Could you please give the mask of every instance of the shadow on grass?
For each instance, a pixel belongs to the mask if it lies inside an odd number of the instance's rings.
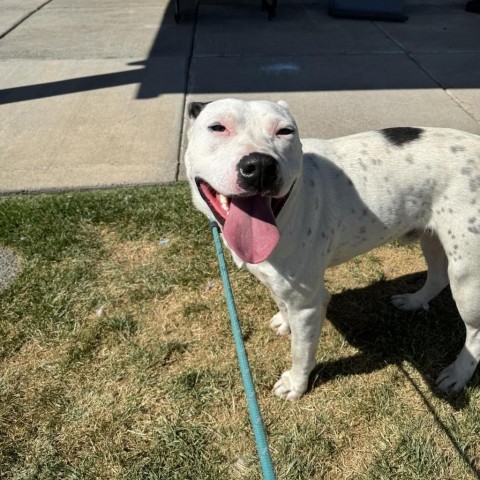
[[[349,290],[332,296],[327,313],[327,318],[349,343],[360,351],[356,355],[336,361],[318,364],[314,372],[313,387],[337,377],[371,372],[392,364],[400,365],[405,360],[412,364],[420,373],[434,394],[445,399],[457,410],[466,406],[469,400],[467,393],[444,395],[435,386],[435,380],[440,371],[455,359],[463,345],[465,337],[464,325],[448,288],[430,303],[430,311],[402,312],[397,310],[390,304],[390,298],[394,293],[413,292],[419,289],[425,281],[426,272],[407,275],[391,281],[381,281],[364,288]],[[473,381],[478,385],[478,379]]]
[[[311,389],[339,377],[369,373],[395,364],[414,388],[433,417],[476,478],[480,479],[480,471],[458,443],[448,428],[437,414],[435,408],[403,366],[402,362],[407,361],[420,373],[434,395],[449,403],[453,409],[460,410],[466,407],[470,401],[468,392],[464,390],[456,394],[444,394],[435,387],[435,380],[440,371],[455,359],[463,345],[465,337],[465,328],[449,289],[449,287],[430,303],[430,310],[411,313],[398,312],[389,302],[392,294],[417,291],[425,282],[426,272],[407,275],[391,281],[382,281],[363,288],[349,290],[333,296],[327,312],[327,318],[350,344],[359,350],[358,354],[334,361],[318,364],[311,375]],[[477,387],[480,383],[477,373],[469,384]]]

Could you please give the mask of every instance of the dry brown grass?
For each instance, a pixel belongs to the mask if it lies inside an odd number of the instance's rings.
[[[51,254],[42,268],[42,252],[24,250],[27,277],[21,277],[2,299],[6,315],[2,329],[14,345],[5,350],[0,376],[0,477],[7,479],[252,479],[261,478],[226,309],[208,230],[198,230],[199,217],[186,224],[183,218],[188,199],[182,185],[168,190],[156,189],[149,207],[143,189],[129,191],[131,211],[156,209],[159,196],[166,203],[186,197],[170,220],[159,221],[153,233],[146,223],[134,226],[142,234],[125,234],[124,211],[113,222],[97,221],[82,224],[82,242],[69,253]],[[276,311],[264,288],[245,272],[230,268],[231,279],[278,479],[479,479],[480,429],[478,377],[462,395],[443,398],[432,386],[432,380],[461,344],[462,327],[448,291],[438,297],[427,314],[404,314],[395,311],[388,301],[391,294],[404,290],[414,290],[421,285],[424,266],[418,247],[388,245],[327,272],[327,283],[333,295],[322,336],[312,390],[296,403],[283,402],[270,392],[280,373],[289,366],[289,339],[276,337],[268,328],[268,320]],[[43,311],[31,308],[48,294],[57,308]],[[101,205],[115,219],[115,211],[108,211],[108,193],[103,193]],[[111,205],[118,205],[118,193],[112,193]],[[69,280],[79,266],[84,265],[73,281]],[[459,338],[452,345],[452,330]]]

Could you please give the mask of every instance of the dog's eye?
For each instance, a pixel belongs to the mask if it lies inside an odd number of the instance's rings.
[[[227,128],[220,124],[214,124],[208,127],[209,129],[210,130],[214,132],[224,132],[226,129]]]
[[[279,136],[285,136],[290,135],[294,133],[294,131],[293,129],[289,127],[284,127],[286,128],[282,128],[276,132],[276,135]]]

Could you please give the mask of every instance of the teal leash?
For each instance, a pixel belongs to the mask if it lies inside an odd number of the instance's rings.
[[[269,449],[264,426],[255,392],[254,385],[241,330],[225,261],[217,224],[215,221],[211,221],[210,226],[214,239],[223,286],[231,322],[231,326],[235,343],[244,388],[247,399],[249,412],[261,465],[264,480],[275,480],[276,477]]]

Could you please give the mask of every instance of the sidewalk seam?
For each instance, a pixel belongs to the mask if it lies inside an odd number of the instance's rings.
[[[380,26],[377,22],[373,22],[377,27],[383,33],[400,48],[401,48],[411,61],[422,71],[441,89],[442,89],[449,98],[477,124],[479,123],[477,118],[450,92],[447,86],[443,85],[441,81],[435,77],[435,75],[419,62],[415,56],[415,53],[410,51],[403,46],[403,44],[396,39]]]
[[[478,124],[480,124],[479,119],[477,119],[473,112],[472,112],[463,104],[461,100],[456,97],[453,92],[450,91],[450,89],[446,88],[444,90],[447,95],[468,115],[469,116]]]
[[[180,174],[181,163],[182,159],[181,157],[182,151],[183,140],[185,133],[185,112],[187,100],[187,96],[189,92],[190,77],[192,61],[193,60],[196,40],[197,25],[198,17],[199,2],[198,1],[195,8],[194,19],[194,24],[193,28],[191,46],[186,68],[186,74],[185,89],[181,113],[182,111],[181,126],[180,131],[178,148],[177,155],[177,162],[174,182],[178,182]]]
[[[436,85],[444,90],[445,89],[439,80],[433,75],[424,67],[420,64],[414,56],[414,53],[409,50],[399,41],[391,35],[376,22],[373,22],[380,31],[385,35],[403,51],[413,63],[425,73]]]
[[[446,85],[443,85],[441,81],[434,76],[428,69],[421,64],[419,62],[416,58],[414,53],[407,53],[410,59],[437,84],[454,103],[461,109],[471,118],[476,122],[474,123],[479,123],[477,118],[465,107],[460,100],[456,98]]]
[[[35,9],[28,13],[17,22],[11,27],[4,32],[0,34],[0,40],[4,38],[5,37],[19,26],[26,20],[32,16],[35,13],[40,10],[45,6],[53,1],[54,0],[48,0],[39,6]]]

